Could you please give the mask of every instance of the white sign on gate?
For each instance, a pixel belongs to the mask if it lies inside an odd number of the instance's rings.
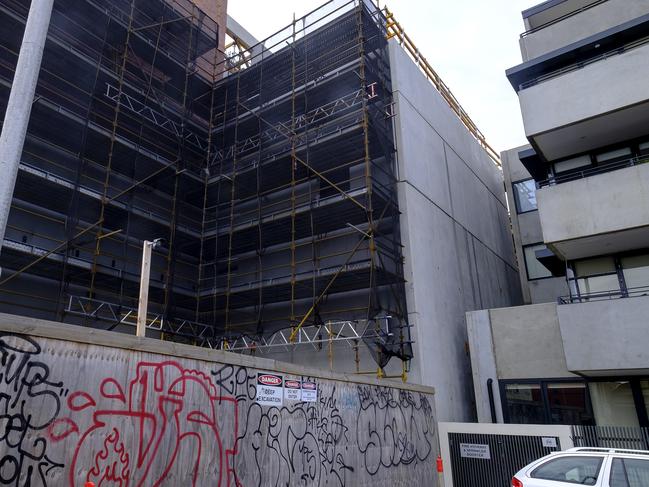
[[[489,445],[485,444],[474,444],[460,443],[460,456],[466,458],[487,459],[487,460],[491,459]]]
[[[277,406],[279,407],[283,405],[283,398],[284,394],[283,389],[283,376],[274,374],[257,373],[256,402],[262,405],[273,406]]]
[[[542,443],[543,447],[550,448],[557,448],[557,442],[556,438],[550,437],[542,437]]]

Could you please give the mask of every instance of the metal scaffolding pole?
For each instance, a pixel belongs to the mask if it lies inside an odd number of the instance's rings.
[[[23,38],[1,134],[0,139],[0,251],[3,243],[16,180],[38,78],[53,6],[53,0],[33,0],[31,4]]]

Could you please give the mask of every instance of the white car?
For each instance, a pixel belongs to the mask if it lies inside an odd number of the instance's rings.
[[[512,487],[567,487],[576,485],[583,485],[601,487],[649,487],[649,451],[597,448],[574,448],[566,451],[555,452],[528,465],[519,471],[512,479]]]

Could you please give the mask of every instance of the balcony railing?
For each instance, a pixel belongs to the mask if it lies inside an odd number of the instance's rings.
[[[594,2],[567,13],[562,16],[528,30],[521,34],[521,38],[526,37],[550,26],[558,23],[566,19],[574,16],[582,12],[590,9],[609,0],[595,0]]]
[[[539,181],[536,184],[537,189],[586,178],[592,176],[642,164],[649,162],[649,155],[643,155],[609,163],[587,168],[582,170],[576,171],[561,175],[554,176],[545,180]]]
[[[557,77],[567,73],[579,70],[602,60],[615,56],[623,54],[633,49],[643,46],[649,42],[649,37],[645,37],[633,41],[600,54],[579,61],[541,75],[520,84],[518,89],[524,90],[540,83]]]
[[[600,292],[588,293],[581,293],[577,295],[562,296],[558,298],[558,303],[559,305],[589,302],[594,301],[608,300],[634,297],[649,296],[649,286],[643,286],[639,287],[629,288],[625,290],[620,289]]]

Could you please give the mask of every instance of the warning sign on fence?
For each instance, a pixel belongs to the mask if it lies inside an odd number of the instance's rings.
[[[262,405],[275,406],[282,406],[284,396],[283,387],[284,381],[282,375],[259,373],[258,372],[256,394],[256,402]]]

